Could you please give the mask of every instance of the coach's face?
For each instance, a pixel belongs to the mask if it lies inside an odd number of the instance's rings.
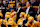
[[[30,6],[29,2],[26,2],[26,5],[27,7]]]
[[[19,3],[17,3],[17,7],[19,7]]]

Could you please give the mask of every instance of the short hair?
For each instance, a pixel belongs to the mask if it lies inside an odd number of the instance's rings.
[[[23,4],[19,3],[20,6],[23,6],[21,5]]]
[[[31,2],[28,3],[31,4]]]
[[[21,3],[17,3],[21,6],[23,5]]]
[[[32,3],[28,1],[25,3],[29,2],[30,6],[31,4]]]
[[[6,0],[6,2],[7,2],[7,1]]]

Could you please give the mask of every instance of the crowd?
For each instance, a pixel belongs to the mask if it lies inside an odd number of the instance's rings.
[[[39,3],[40,0],[0,0],[0,27],[40,27],[40,1]]]

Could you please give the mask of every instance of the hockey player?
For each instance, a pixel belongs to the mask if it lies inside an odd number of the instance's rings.
[[[11,17],[11,12],[6,12],[5,17],[6,21],[7,20]]]
[[[36,23],[37,27],[40,27],[40,13],[37,17],[37,25]]]
[[[16,22],[17,14],[16,12],[12,12],[11,15],[11,19],[12,17],[15,22]]]
[[[17,23],[18,25],[18,26],[22,27],[23,26],[23,22],[25,19],[24,18],[25,12],[21,12],[20,14],[20,18]]]
[[[34,19],[31,15],[28,19],[28,22],[24,25],[27,27],[34,27]]]
[[[8,27],[18,27],[18,26],[14,20],[12,19],[14,18],[9,18],[8,23]]]

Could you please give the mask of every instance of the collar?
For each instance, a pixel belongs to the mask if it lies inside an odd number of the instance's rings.
[[[30,8],[30,7],[31,6],[27,7]]]
[[[20,9],[22,7],[17,8]]]

